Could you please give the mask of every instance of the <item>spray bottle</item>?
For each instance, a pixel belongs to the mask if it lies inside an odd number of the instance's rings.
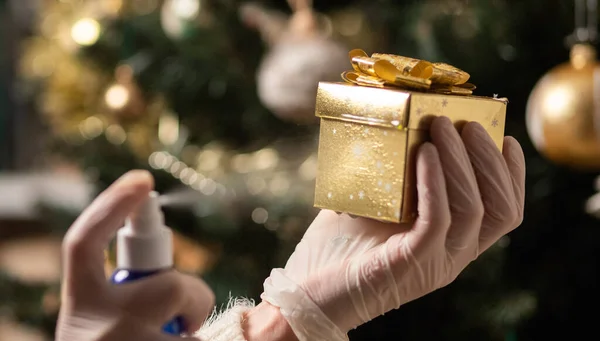
[[[171,230],[164,225],[164,218],[160,206],[158,193],[152,191],[147,199],[127,220],[124,226],[117,233],[117,269],[111,277],[111,283],[120,284],[142,279],[173,268],[173,239]],[[177,317],[163,327],[163,332],[174,335],[181,335],[184,331],[184,326],[181,318]]]

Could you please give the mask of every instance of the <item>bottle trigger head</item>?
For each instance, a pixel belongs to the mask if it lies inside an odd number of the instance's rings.
[[[153,191],[149,195],[147,199],[128,217],[127,225],[130,226],[134,234],[149,234],[159,232],[164,224],[164,220],[159,200],[159,196],[157,192]]]

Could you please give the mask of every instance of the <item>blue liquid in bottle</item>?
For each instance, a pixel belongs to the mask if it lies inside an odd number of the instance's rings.
[[[117,269],[113,274],[109,280],[114,284],[121,284],[130,282],[142,279],[150,276],[155,275],[163,271],[164,270],[144,271],[132,271],[120,269]],[[183,320],[181,317],[176,317],[176,318],[168,322],[164,325],[162,329],[165,333],[173,335],[182,335],[185,331]]]

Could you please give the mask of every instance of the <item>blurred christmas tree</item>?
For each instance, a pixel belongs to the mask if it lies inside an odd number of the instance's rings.
[[[351,333],[352,340],[395,339],[534,340],[566,334],[572,326],[585,326],[568,315],[582,298],[578,290],[598,283],[592,275],[568,282],[568,275],[584,273],[598,261],[591,242],[599,232],[589,228],[597,223],[582,214],[582,203],[592,192],[592,176],[568,171],[549,164],[530,146],[524,124],[525,103],[532,87],[545,70],[567,59],[563,39],[572,27],[573,4],[568,0],[496,1],[393,1],[314,1],[318,15],[312,27],[301,15],[311,1],[266,1],[252,6],[241,1],[191,0],[66,0],[40,2],[38,26],[24,46],[21,66],[22,90],[32,94],[54,135],[53,152],[77,160],[89,178],[104,187],[130,168],[147,168],[153,170],[160,193],[171,193],[172,205],[167,210],[167,221],[178,233],[177,268],[204,277],[216,291],[220,305],[231,295],[257,296],[271,267],[281,266],[316,213],[312,206],[318,128],[310,119],[315,79],[327,80],[341,66],[339,52],[346,47],[408,55],[436,61],[446,61],[468,71],[478,85],[477,95],[499,94],[510,99],[507,133],[524,142],[529,169],[526,220],[518,232],[504,239],[476,262],[451,286],[389,314]],[[575,268],[574,247],[585,247],[587,268]],[[318,29],[326,38],[316,40],[310,33]],[[295,10],[294,20],[288,21],[290,9]],[[40,319],[27,321],[39,325]]]

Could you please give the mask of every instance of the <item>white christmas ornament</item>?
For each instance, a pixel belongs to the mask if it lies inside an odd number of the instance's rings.
[[[283,41],[274,46],[261,63],[258,73],[258,93],[265,106],[275,113],[279,118],[300,123],[308,123],[315,122],[315,100],[319,81],[334,81],[340,79],[340,74],[348,67],[340,61],[347,59],[347,50],[329,39],[319,37],[311,39]]]
[[[258,29],[269,48],[259,68],[257,75],[258,95],[265,106],[281,119],[301,124],[318,123],[315,114],[315,100],[319,81],[333,81],[340,80],[340,74],[348,68],[348,49],[343,45],[330,37],[319,29],[315,14],[306,1],[289,1],[295,12],[288,20],[283,19],[281,14],[269,11],[254,5],[247,5],[242,8],[242,18],[249,25]]]

